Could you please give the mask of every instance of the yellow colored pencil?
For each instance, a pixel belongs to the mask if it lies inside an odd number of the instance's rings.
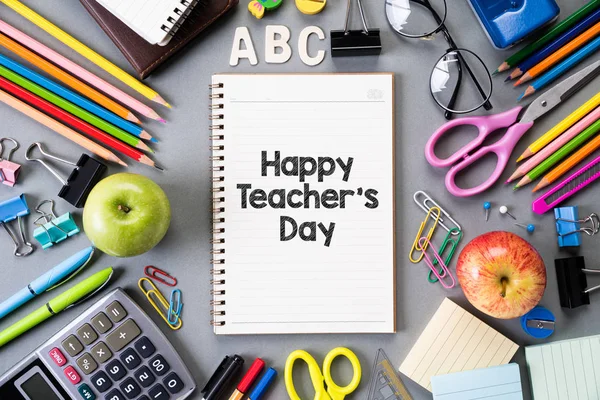
[[[0,0],[4,4],[16,12],[66,45],[103,69],[147,98],[165,106],[171,108],[171,106],[155,91],[142,83],[132,76],[61,29],[19,1],[17,0]]]

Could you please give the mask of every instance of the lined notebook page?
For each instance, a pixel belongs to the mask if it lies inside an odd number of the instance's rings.
[[[506,364],[510,361],[518,349],[518,345],[460,307],[446,297],[441,305],[399,368],[402,373],[416,382],[431,392],[431,377],[433,376]]]
[[[280,333],[395,332],[394,201],[394,133],[393,74],[256,75],[218,75],[213,77],[213,84],[223,84],[223,89],[215,89],[213,93],[223,93],[223,99],[213,99],[213,105],[223,104],[223,109],[214,110],[224,118],[212,123],[223,124],[223,141],[213,143],[224,145],[224,169],[224,212],[216,215],[225,218],[225,233],[214,238],[225,238],[224,250],[224,275],[215,277],[226,281],[214,290],[225,290],[225,295],[215,297],[216,302],[224,298],[226,305],[214,307],[215,313],[226,312],[220,319],[226,324],[215,328],[217,334]],[[262,151],[272,163],[278,150],[282,164],[285,157],[322,158],[323,164],[317,169],[331,171],[320,183],[316,172],[303,180],[293,175],[294,163],[290,160],[282,168],[279,176],[275,176],[275,167],[267,167],[267,176],[262,176]],[[263,209],[250,206],[251,191],[260,188],[270,197],[273,190],[285,190],[284,208],[279,208],[280,195],[272,195],[274,207],[262,200]],[[282,241],[281,217],[291,217],[298,227],[305,223],[304,241],[298,232],[292,239]],[[322,229],[316,228],[315,241],[311,240],[311,223],[320,224],[328,231],[334,226],[328,246]],[[330,208],[316,207],[315,194],[327,197]],[[242,205],[243,194],[239,184],[251,185],[246,194],[246,209]],[[347,166],[351,157],[352,165],[346,181],[340,162]],[[292,222],[285,222],[284,238],[292,234]],[[326,156],[336,160],[335,170],[325,160]],[[342,190],[346,193],[343,202],[339,199]]]
[[[526,359],[532,387],[532,393],[535,400],[600,400],[600,335],[562,341],[543,345],[529,346],[525,348]]]
[[[523,400],[523,397],[519,365],[514,363],[510,364],[443,375],[433,376],[431,379],[434,400]]]

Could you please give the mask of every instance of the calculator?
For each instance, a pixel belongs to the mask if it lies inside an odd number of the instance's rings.
[[[0,400],[159,400],[186,399],[197,387],[189,371],[178,354],[156,325],[140,307],[121,289],[117,288],[90,307],[82,314],[20,362],[0,378]]]

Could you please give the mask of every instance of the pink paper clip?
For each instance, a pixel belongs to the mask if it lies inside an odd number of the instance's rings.
[[[168,286],[173,287],[177,285],[177,279],[166,272],[153,266],[149,265],[144,268],[144,272],[146,276]]]
[[[0,138],[0,182],[8,186],[13,187],[16,183],[20,170],[21,166],[9,160],[13,154],[19,147],[19,143],[15,139],[9,138]],[[9,151],[7,156],[4,160],[2,157],[3,149],[4,151],[3,142],[7,140],[14,142],[14,147]]]
[[[442,258],[439,255],[437,250],[427,237],[422,237],[419,241],[421,248],[427,249],[428,247],[433,251],[435,258],[442,273],[440,274],[437,269],[434,265],[431,258],[425,249],[423,252],[424,258],[427,265],[431,270],[441,284],[444,288],[449,289],[454,288],[456,284],[455,278],[454,277]],[[452,284],[448,284],[444,282],[443,278],[448,276]]]

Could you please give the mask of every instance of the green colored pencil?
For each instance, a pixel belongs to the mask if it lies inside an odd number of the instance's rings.
[[[598,120],[582,132],[533,169],[513,188],[516,190],[530,183],[538,178],[559,162],[566,157],[576,149],[585,143],[589,139],[600,132],[600,120]]]
[[[72,103],[14,72],[0,65],[0,75],[25,89],[37,95],[68,112],[76,116],[116,138],[136,148],[154,153],[154,151],[143,142],[140,138],[136,137]]]
[[[526,46],[522,49],[504,61],[497,69],[494,74],[505,71],[520,63],[564,32],[600,6],[600,0],[591,0],[560,23],[540,38]]]

